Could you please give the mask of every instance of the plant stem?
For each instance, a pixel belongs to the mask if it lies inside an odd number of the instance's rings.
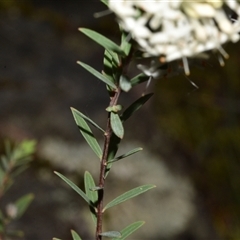
[[[112,134],[113,134],[110,121],[110,113],[108,113],[106,130],[104,135],[105,139],[104,144],[103,154],[100,165],[100,169],[99,182],[98,186],[101,188],[98,192],[97,214],[97,218],[96,235],[96,240],[102,240],[102,236],[98,234],[102,233],[102,227],[103,211],[102,213],[103,207],[104,190],[105,180],[105,172],[106,170],[108,157],[109,151],[110,142]],[[117,89],[110,98],[110,102],[109,107],[113,106],[117,104],[121,91],[120,87],[117,88]]]

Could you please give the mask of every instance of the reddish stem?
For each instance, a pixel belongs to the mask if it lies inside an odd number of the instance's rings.
[[[97,214],[97,218],[96,235],[96,240],[102,240],[102,236],[100,235],[102,232],[103,209],[104,190],[105,180],[105,172],[106,170],[108,157],[109,151],[110,140],[112,135],[112,130],[110,120],[110,113],[108,113],[107,123],[106,130],[104,135],[105,139],[104,144],[103,154],[100,165],[100,169],[99,182],[98,186],[101,188],[98,192]],[[109,106],[113,106],[117,104],[121,91],[120,87],[118,87],[111,98]]]

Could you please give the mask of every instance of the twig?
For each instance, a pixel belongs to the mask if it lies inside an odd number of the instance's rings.
[[[96,240],[102,240],[102,236],[100,235],[102,232],[103,206],[104,191],[105,179],[105,173],[107,165],[107,161],[109,152],[110,141],[112,134],[112,130],[110,120],[110,113],[108,113],[107,124],[106,130],[104,135],[105,139],[104,144],[103,154],[100,166],[99,185],[100,189],[98,192],[97,214],[97,218],[96,235]],[[121,91],[120,87],[119,86],[115,92],[114,92],[112,97],[110,98],[110,102],[109,106],[113,106],[117,104]]]

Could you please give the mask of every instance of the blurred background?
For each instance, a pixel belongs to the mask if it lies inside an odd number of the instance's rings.
[[[83,175],[85,170],[91,171],[97,182],[98,163],[96,158],[82,138],[75,124],[69,108],[74,107],[91,118],[104,128],[107,114],[104,110],[108,104],[108,97],[104,85],[75,63],[78,59],[101,71],[103,49],[80,33],[77,27],[86,27],[106,35],[114,41],[119,42],[118,27],[112,14],[98,19],[93,17],[93,13],[105,10],[105,6],[98,1],[0,0],[0,134],[1,146],[6,138],[16,142],[25,139],[36,139],[38,143],[38,150],[30,167],[17,180],[1,201],[2,207],[23,194],[31,192],[35,194],[35,199],[24,216],[10,227],[24,230],[26,240],[42,240],[53,238],[70,239],[70,229],[74,229],[85,239],[93,239],[93,228],[88,210],[83,200],[54,174],[53,170],[60,171],[83,188]],[[224,47],[230,56],[224,67],[220,67],[217,58],[213,56],[206,62],[204,67],[192,67],[189,80],[183,75],[152,82],[148,92],[154,91],[154,97],[126,123],[126,136],[119,154],[136,147],[143,147],[144,151],[115,166],[107,184],[106,202],[127,190],[145,183],[157,184],[156,188],[141,196],[109,210],[105,216],[105,230],[120,230],[133,221],[146,220],[146,224],[129,239],[196,240],[240,239],[240,122],[240,44],[229,44]],[[125,107],[140,96],[145,88],[144,84],[123,95],[121,101]],[[104,140],[100,133],[96,133],[97,138]],[[198,89],[193,86],[190,81],[197,85]]]

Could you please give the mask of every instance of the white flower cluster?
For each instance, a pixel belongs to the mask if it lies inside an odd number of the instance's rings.
[[[159,61],[163,63],[168,62],[182,58],[184,63],[184,58],[195,57],[201,53],[210,50],[218,50],[224,57],[228,56],[221,46],[224,43],[230,41],[234,42],[239,41],[240,23],[237,19],[240,14],[240,7],[239,0],[204,0],[200,1],[174,0],[109,0],[109,7],[118,17],[121,27],[126,31],[130,33],[132,38],[137,42],[146,57],[160,57]]]

